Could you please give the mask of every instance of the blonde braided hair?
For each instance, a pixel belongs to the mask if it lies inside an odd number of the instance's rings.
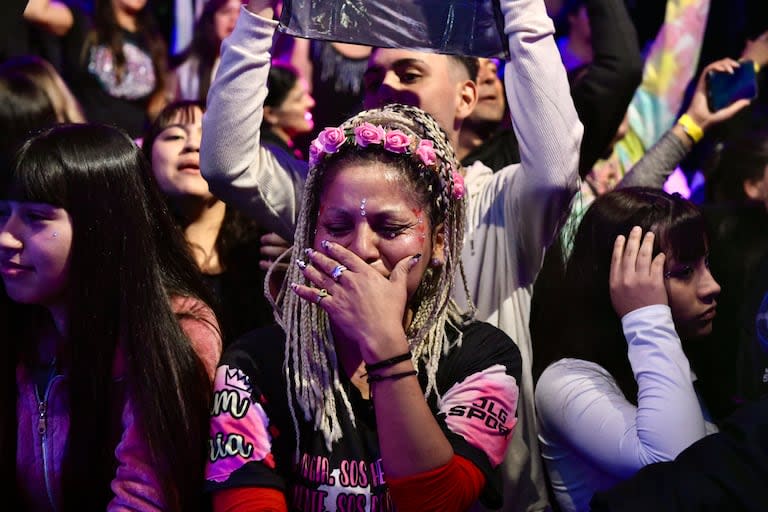
[[[428,268],[409,304],[415,312],[406,332],[415,368],[423,362],[427,377],[426,395],[436,391],[436,375],[440,357],[450,349],[446,329],[454,329],[457,338],[453,345],[461,343],[461,326],[474,316],[474,307],[469,295],[461,259],[465,220],[465,199],[456,190],[464,185],[457,182],[455,173],[460,165],[445,133],[430,115],[415,107],[393,104],[381,108],[364,111],[343,123],[339,128],[348,131],[367,122],[391,130],[398,129],[410,136],[432,141],[437,159],[434,169],[427,169],[411,154],[395,155],[377,146],[362,147],[353,143],[345,145],[334,154],[328,155],[311,167],[306,183],[296,228],[293,250],[286,252],[294,262],[303,256],[303,248],[312,246],[321,190],[325,173],[353,160],[385,162],[394,165],[429,201],[427,206],[432,228],[442,222],[445,235],[445,262],[440,268]],[[296,429],[297,456],[299,443],[299,431],[295,404],[299,405],[306,421],[313,421],[314,429],[322,431],[328,449],[343,436],[337,414],[339,397],[354,426],[355,418],[351,404],[339,378],[339,367],[327,314],[317,305],[306,301],[286,290],[288,283],[308,283],[296,264],[290,264],[284,282],[284,286],[274,303],[276,320],[286,333],[284,366],[290,410]],[[461,311],[450,295],[458,270],[467,302],[472,308],[468,313]]]

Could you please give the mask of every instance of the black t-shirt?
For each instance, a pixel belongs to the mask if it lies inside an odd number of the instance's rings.
[[[103,44],[91,45],[88,40],[92,23],[88,15],[73,6],[72,10],[74,21],[73,26],[63,39],[64,51],[64,76],[81,105],[88,121],[112,125],[123,129],[132,137],[136,138],[141,136],[146,128],[148,103],[154,91],[157,79],[147,40],[142,33],[122,30],[123,50],[126,61],[123,75],[119,80],[115,71],[115,60],[109,47]]]
[[[261,258],[258,232],[254,232],[253,238],[230,249],[226,261],[226,268],[222,273],[214,275],[204,274],[204,280],[209,287],[217,301],[217,316],[224,335],[224,348],[249,331],[275,324],[271,305],[264,296],[264,283],[266,272],[260,269],[258,262]]]
[[[296,460],[296,436],[290,412],[283,369],[285,335],[276,327],[255,331],[243,337],[224,353],[216,374],[212,415],[209,462],[206,473],[208,491],[240,487],[267,487],[285,492],[290,510],[308,511],[339,510],[383,511],[395,509],[386,486],[383,464],[379,450],[373,406],[343,374],[341,380],[355,414],[356,428],[345,414],[338,414],[344,436],[328,450],[321,432],[315,430],[296,404],[301,442]],[[515,414],[521,370],[521,357],[516,345],[501,331],[487,323],[475,322],[464,328],[462,341],[441,358],[436,379],[440,400],[432,393],[426,400],[456,454],[471,460],[486,476],[486,485],[481,498],[489,507],[501,504],[501,482],[497,469],[503,458],[516,422]],[[425,369],[420,365],[419,380],[424,390],[426,386]],[[339,399],[338,411],[344,410]]]

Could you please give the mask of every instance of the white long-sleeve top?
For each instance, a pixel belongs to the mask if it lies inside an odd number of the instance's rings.
[[[542,374],[537,384],[535,393],[542,451],[555,495],[563,511],[588,511],[590,499],[596,491],[605,489],[631,476],[647,464],[672,460],[692,443],[718,430],[708,419],[692,384],[695,379],[674,326],[670,308],[666,305],[652,305],[632,311],[621,319],[628,346],[628,356],[638,387],[637,406],[627,401],[614,379],[605,369],[595,363],[577,359],[562,359],[550,365]]]
[[[522,355],[523,368],[518,409],[519,423],[505,463],[505,510],[543,510],[547,500],[537,443],[531,372],[531,346],[528,326],[532,285],[542,263],[545,248],[549,246],[566,215],[571,198],[577,189],[579,153],[583,128],[574,107],[567,78],[553,37],[554,27],[541,0],[501,0],[511,57],[505,72],[505,87],[522,160],[495,173],[478,162],[466,169],[465,181],[468,197],[468,213],[463,256],[471,298],[478,308],[478,318],[502,329],[516,342]],[[260,130],[275,22],[260,17],[244,9],[231,36],[222,45],[220,66],[208,96],[208,108],[203,121],[201,169],[214,194],[260,221],[264,226],[292,239],[305,164],[291,157],[281,158],[260,146]],[[461,302],[463,291],[459,286],[455,295]]]

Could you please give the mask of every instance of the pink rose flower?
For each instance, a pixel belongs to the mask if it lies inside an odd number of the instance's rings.
[[[367,122],[366,122],[354,128],[354,131],[356,144],[362,147],[366,147],[370,144],[381,144],[384,140],[386,133],[384,129],[380,126],[377,126]]]
[[[317,139],[321,145],[324,152],[327,153],[334,153],[338,151],[341,146],[345,143],[346,137],[343,130],[337,127],[327,127],[319,133]]]
[[[462,175],[458,171],[453,171],[452,175],[453,181],[453,195],[454,199],[459,200],[463,198],[465,193],[464,180]]]
[[[318,139],[314,139],[311,143],[309,147],[309,164],[314,167],[319,162],[321,158],[324,153],[324,149],[322,144],[320,143]]]
[[[437,160],[435,151],[434,150],[433,141],[424,139],[420,141],[416,149],[415,153],[421,160],[425,166],[429,167],[435,164]]]
[[[386,133],[384,143],[384,149],[396,153],[406,153],[410,144],[410,137],[398,129],[394,129]]]

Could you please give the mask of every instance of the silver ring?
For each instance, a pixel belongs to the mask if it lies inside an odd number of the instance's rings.
[[[319,290],[316,296],[315,303],[318,304],[322,301],[321,300],[328,296],[329,296],[329,294],[327,290],[323,288]]]
[[[341,276],[344,271],[348,270],[349,269],[345,266],[339,263],[332,271],[330,275],[334,280],[334,281],[338,282]]]

